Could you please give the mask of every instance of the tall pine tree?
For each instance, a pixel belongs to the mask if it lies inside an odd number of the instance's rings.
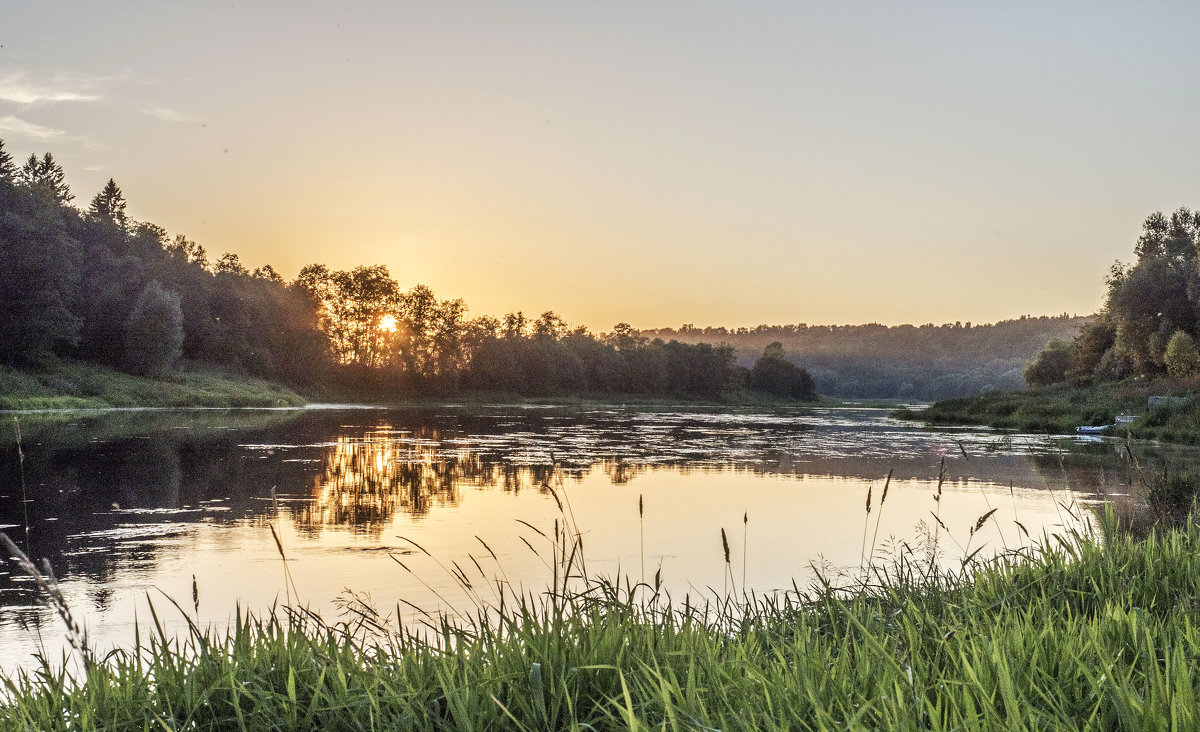
[[[102,190],[92,198],[89,208],[88,213],[98,218],[112,222],[121,228],[125,228],[127,221],[125,212],[126,206],[126,201],[120,188],[116,186],[114,181],[111,177]]]
[[[71,192],[65,180],[65,173],[62,167],[54,159],[51,153],[48,152],[40,159],[33,153],[19,172],[19,179],[35,191],[44,193],[65,206],[75,199]]]
[[[17,171],[12,157],[5,149],[4,139],[0,139],[0,185],[10,185],[14,183],[17,177]]]

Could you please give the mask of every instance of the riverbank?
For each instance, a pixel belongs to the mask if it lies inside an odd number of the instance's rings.
[[[1072,385],[1062,384],[1035,390],[991,392],[970,397],[940,401],[925,409],[902,409],[895,412],[895,416],[936,425],[978,425],[1029,432],[1074,434],[1077,426],[1112,425],[1117,415],[1136,415],[1138,419],[1118,429],[1109,430],[1111,434],[1188,443],[1200,443],[1200,404],[1194,397],[1200,384],[1193,381],[1165,380],[1137,380],[1114,384]],[[1150,397],[1167,396],[1177,399],[1150,407]]]
[[[145,378],[87,363],[60,362],[40,369],[18,369],[0,366],[0,410],[98,409],[120,407],[274,407],[303,406],[307,401],[294,391],[276,383],[201,366],[186,366],[181,370],[161,379]]]
[[[849,403],[833,398],[819,397],[809,402],[746,390],[727,393],[718,399],[691,399],[670,395],[633,394],[573,395],[526,395],[510,392],[469,391],[422,394],[406,394],[381,397],[357,392],[349,393],[329,392],[318,395],[321,402],[355,404],[385,407],[428,407],[454,405],[473,407],[504,406],[546,406],[587,408],[600,407],[693,408],[774,408],[781,407],[796,408],[842,406]]]
[[[839,406],[840,400],[822,397],[807,402],[749,390],[730,391],[717,400],[685,399],[677,396],[634,394],[531,396],[508,392],[469,391],[421,394],[414,393],[372,394],[357,390],[317,389],[306,396],[277,383],[200,365],[191,365],[160,379],[140,377],[92,364],[63,361],[38,369],[18,369],[0,366],[0,410],[54,410],[153,407],[203,408],[300,407],[312,402],[401,407],[443,406],[451,403],[469,406],[509,405],[593,406],[698,407],[780,407]]]
[[[748,604],[669,602],[644,586],[632,600],[628,588],[592,580],[585,592],[532,596],[507,607],[504,621],[492,618],[469,629],[434,624],[433,641],[422,625],[399,637],[388,619],[363,606],[349,605],[346,622],[333,627],[300,610],[264,620],[242,617],[228,633],[199,632],[177,643],[150,638],[139,652],[111,655],[88,666],[75,683],[59,670],[12,679],[0,711],[0,728],[16,730],[125,730],[153,720],[163,729],[613,729],[898,729],[957,728],[1184,729],[1199,725],[1200,667],[1190,662],[1200,648],[1200,534],[1193,522],[1137,540],[1118,533],[1110,520],[1102,536],[1080,537],[951,578],[928,579],[918,570],[891,576],[888,589],[868,587],[850,597],[827,586],[808,594],[756,600]]]

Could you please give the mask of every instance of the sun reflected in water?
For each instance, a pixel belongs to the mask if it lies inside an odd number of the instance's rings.
[[[301,504],[294,510],[294,520],[301,533],[314,534],[329,526],[350,527],[355,533],[376,536],[399,516],[422,519],[435,507],[455,507],[462,501],[464,488],[495,488],[514,493],[526,489],[542,490],[553,473],[552,466],[520,466],[456,445],[439,429],[398,430],[387,425],[357,435],[339,435],[323,460],[323,471],[313,477],[310,501]]]

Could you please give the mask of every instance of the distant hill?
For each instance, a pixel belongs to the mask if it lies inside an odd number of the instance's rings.
[[[686,324],[677,329],[667,328],[641,331],[643,336],[692,343],[732,344],[739,363],[749,366],[768,344],[778,341],[783,345],[785,358],[807,369],[815,381],[818,393],[845,398],[898,398],[932,400],[970,395],[986,391],[1024,388],[1021,371],[1052,338],[1071,340],[1094,316],[1029,316],[983,325],[965,323],[886,326],[878,324],[848,325],[762,325],[752,328],[701,328]]]

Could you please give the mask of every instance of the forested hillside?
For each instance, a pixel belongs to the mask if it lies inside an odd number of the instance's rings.
[[[105,365],[142,375],[159,376],[169,372],[184,358],[225,366],[301,384],[321,376],[327,352],[310,299],[302,290],[287,285],[269,266],[249,273],[231,253],[211,263],[204,249],[181,235],[172,238],[159,226],[127,219],[125,198],[111,179],[83,211],[76,209],[62,169],[50,153],[30,159],[18,169],[0,141],[0,359],[9,365],[34,366],[62,356]]]
[[[835,396],[931,399],[1020,386],[1021,370],[1049,338],[1073,338],[1087,319],[1069,316],[1025,318],[990,325],[858,326],[785,325],[733,330],[691,327],[640,332],[624,322],[601,334],[569,325],[554,313],[470,317],[462,299],[441,299],[421,284],[405,291],[387,268],[378,265],[339,270],[312,263],[289,283],[269,265],[250,271],[230,252],[213,259],[203,245],[153,224],[129,219],[123,193],[113,179],[79,209],[62,168],[49,152],[16,165],[0,140],[0,362],[25,369],[66,358],[162,379],[185,362],[209,364],[325,393],[382,397],[474,390],[532,395],[646,394],[710,399],[746,389],[808,400],[817,391]]]
[[[732,329],[690,326],[643,331],[643,335],[686,342],[716,342],[734,345],[739,362],[749,362],[772,342],[782,343],[785,358],[805,368],[812,375],[819,393],[842,397],[877,398],[894,397],[928,400],[1023,387],[1022,371],[1050,339],[1073,339],[1092,318],[1065,315],[1028,317],[982,325],[967,323],[886,326],[878,324],[826,326],[801,324]]]
[[[210,364],[329,394],[377,397],[452,393],[465,389],[533,395],[639,394],[712,399],[732,391],[750,389],[806,400],[814,396],[809,376],[771,350],[752,370],[736,365],[731,347],[644,338],[626,323],[600,335],[569,325],[551,311],[530,319],[521,313],[469,319],[464,301],[441,299],[421,284],[404,291],[384,266],[361,266],[341,272],[316,263],[303,268],[296,280],[288,283],[269,265],[249,271],[234,253],[211,259],[205,248],[180,233],[172,237],[161,227],[127,218],[124,194],[112,179],[82,210],[77,208],[64,171],[50,152],[17,165],[0,140],[0,363],[28,369],[66,358],[160,378],[168,377],[185,361]]]

